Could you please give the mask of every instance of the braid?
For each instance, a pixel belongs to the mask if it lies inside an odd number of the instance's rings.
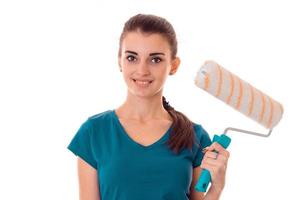
[[[167,102],[165,97],[164,96],[162,97],[163,101],[163,105],[164,107],[167,111],[172,110],[176,110],[168,103],[170,102]]]
[[[194,134],[193,123],[182,113],[178,111],[177,111],[167,102],[165,97],[163,95],[162,99],[163,103],[163,106],[168,112],[172,118],[173,119],[173,123],[172,127],[173,131],[167,143],[170,149],[171,149],[176,153],[180,152],[182,149],[187,148],[191,149],[194,143]]]

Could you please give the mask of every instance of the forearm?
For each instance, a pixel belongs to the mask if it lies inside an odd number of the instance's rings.
[[[223,191],[217,191],[215,188],[211,187],[210,188],[204,197],[204,199],[202,200],[219,200],[221,195],[221,192]]]

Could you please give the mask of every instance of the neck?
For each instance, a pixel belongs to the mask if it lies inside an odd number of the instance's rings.
[[[164,108],[162,102],[162,95],[159,95],[151,97],[144,97],[132,96],[128,95],[126,101],[118,108],[116,110],[121,118],[123,118],[141,121],[146,121],[156,119],[171,119],[171,118],[168,113]]]

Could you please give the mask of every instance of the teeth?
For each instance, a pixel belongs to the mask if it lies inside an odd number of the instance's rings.
[[[139,81],[134,79],[134,80],[137,84],[145,86],[146,85],[150,84],[152,81]]]
[[[135,81],[138,83],[144,85],[149,84],[151,82],[145,81]]]

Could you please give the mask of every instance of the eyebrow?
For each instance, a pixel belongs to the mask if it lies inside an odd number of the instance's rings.
[[[150,53],[149,56],[162,55],[166,55],[164,53],[160,52],[156,52],[154,53]],[[125,53],[130,53],[136,55],[137,55],[139,54],[133,51],[126,50]]]

